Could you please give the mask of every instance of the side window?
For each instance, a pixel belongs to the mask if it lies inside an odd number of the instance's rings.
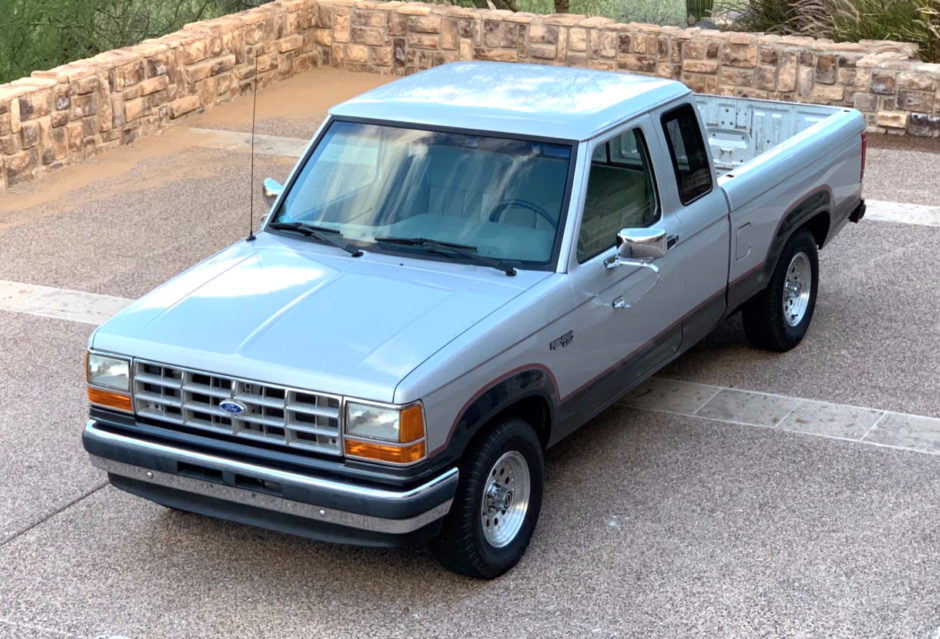
[[[617,233],[624,228],[648,227],[658,221],[660,213],[654,180],[644,137],[638,128],[614,137],[597,146],[592,157],[584,208],[577,248],[577,259],[580,264],[615,245]]]
[[[712,191],[712,180],[707,151],[693,105],[687,104],[665,114],[662,118],[663,127],[675,171],[680,200],[686,206],[696,199]]]

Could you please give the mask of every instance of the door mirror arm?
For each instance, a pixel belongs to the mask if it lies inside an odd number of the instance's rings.
[[[646,268],[658,274],[660,269],[657,265],[653,264],[651,258],[639,259],[624,259],[617,256],[613,256],[605,261],[605,265],[609,270],[621,266],[632,266]]]

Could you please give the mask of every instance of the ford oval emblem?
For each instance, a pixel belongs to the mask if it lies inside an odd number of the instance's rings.
[[[219,407],[226,412],[235,415],[241,414],[247,411],[247,407],[243,403],[233,400],[225,400],[219,403]]]

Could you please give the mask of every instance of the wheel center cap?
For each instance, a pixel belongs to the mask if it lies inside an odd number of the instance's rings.
[[[489,510],[507,510],[513,505],[513,491],[505,487],[497,485],[493,485],[488,492],[487,499]]]

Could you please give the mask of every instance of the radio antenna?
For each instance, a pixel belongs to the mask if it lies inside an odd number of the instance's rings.
[[[249,190],[250,198],[250,220],[249,233],[246,241],[250,242],[256,239],[253,229],[253,217],[254,199],[253,195],[254,179],[254,158],[255,136],[255,128],[258,82],[258,72],[257,49],[255,52],[255,68],[253,94],[252,119],[251,125],[250,176]]]

